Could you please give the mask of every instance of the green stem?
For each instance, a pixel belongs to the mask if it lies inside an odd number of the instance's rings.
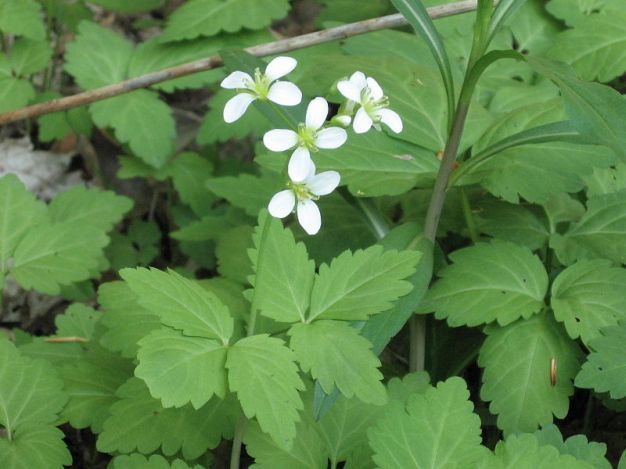
[[[289,127],[297,133],[298,129],[298,123],[293,120],[282,108],[271,101],[267,100],[267,102],[277,115],[281,117]]]
[[[466,223],[470,237],[473,243],[477,243],[480,239],[479,234],[473,214],[470,202],[465,189],[460,189],[462,203],[463,213]]]
[[[8,42],[4,34],[2,33],[0,33],[0,42],[2,50],[5,54],[8,53]]]
[[[242,411],[235,428],[233,441],[231,450],[230,469],[239,469],[242,443],[247,420]],[[270,226],[272,219],[270,215],[266,214],[259,243],[256,274],[257,280],[262,273],[265,263],[264,249]],[[250,315],[246,335],[248,337],[254,335],[258,311],[258,302],[256,290],[254,288],[250,306]]]
[[[423,371],[425,367],[425,320],[424,316],[413,314],[409,322],[410,334],[410,348],[411,352],[409,358],[409,366],[410,372]]]

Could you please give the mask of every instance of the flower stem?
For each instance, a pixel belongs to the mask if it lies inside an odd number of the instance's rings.
[[[466,223],[470,237],[473,243],[477,243],[480,239],[478,231],[475,220],[473,214],[470,202],[465,189],[462,188],[460,189],[463,213]]]
[[[410,331],[410,348],[411,352],[409,358],[409,368],[410,372],[423,371],[425,368],[425,319],[422,315],[413,314],[410,319],[409,325]]]

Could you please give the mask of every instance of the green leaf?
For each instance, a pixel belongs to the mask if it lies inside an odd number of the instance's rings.
[[[161,7],[163,3],[163,0],[133,0],[131,3],[126,0],[90,0],[90,2],[101,6],[105,9],[121,13],[136,13],[147,12]]]
[[[432,469],[444,467],[453,468],[472,467],[480,458],[484,450],[481,446],[480,418],[473,412],[473,406],[465,383],[461,378],[453,377],[424,392],[410,397],[406,407],[398,405],[390,407],[377,425],[368,431],[370,444],[375,453],[373,458],[378,467],[385,469],[432,468]]]
[[[121,81],[127,78],[126,74],[128,63],[133,52],[133,44],[111,30],[88,21],[84,21],[80,23],[76,39],[66,45],[65,62],[65,70],[71,75],[82,88],[87,90],[96,88]],[[139,122],[133,122],[134,126]]]
[[[381,246],[373,246],[365,250],[346,251],[332,261],[330,265],[324,264],[319,268],[312,291],[309,321],[316,319],[363,320],[374,314],[384,311],[392,307],[392,302],[412,291],[412,285],[405,280],[414,273],[421,253],[414,251],[384,251]]]
[[[218,266],[217,270],[222,277],[238,282],[243,285],[248,284],[248,279],[252,272],[248,251],[252,246],[253,227],[248,225],[244,225],[230,229],[221,229],[222,233],[217,243],[215,250]]]
[[[434,311],[437,319],[446,319],[452,327],[464,325],[473,326],[497,321],[501,325],[509,324],[520,318],[528,318],[540,311],[544,305],[543,301],[548,285],[548,277],[540,260],[527,248],[507,242],[495,241],[488,244],[482,243],[453,252],[449,257],[453,263],[438,272],[439,279],[427,294],[424,304],[419,308],[423,311]]]
[[[64,366],[60,371],[69,400],[62,412],[62,416],[75,428],[79,429],[90,427],[94,433],[100,433],[103,429],[103,424],[109,416],[109,407],[118,400],[116,392],[119,387],[133,375],[133,364],[128,360],[121,358],[117,355],[98,347],[94,347],[86,352],[82,358],[73,364]]]
[[[4,272],[7,267],[6,262],[12,255],[17,245],[21,239],[30,229],[44,221],[46,216],[46,206],[33,195],[15,175],[9,174],[0,178],[0,272]]]
[[[133,200],[110,191],[104,191],[94,188],[88,189],[82,186],[77,186],[56,196],[49,206],[49,212],[50,220],[54,223],[70,222],[89,225],[106,232],[111,230],[133,206]]]
[[[118,401],[111,406],[109,418],[104,422],[104,430],[98,435],[97,450],[104,452],[130,453],[134,451],[148,454],[160,449],[164,455],[171,456],[181,452],[185,459],[194,459],[205,453],[209,449],[217,447],[222,438],[231,438],[234,425],[234,417],[232,403],[214,399],[197,411],[190,407],[164,409],[158,400],[151,397],[144,383],[136,378],[131,378],[117,390]]]
[[[138,90],[130,93],[94,103],[89,108],[95,124],[100,127],[112,127],[115,131],[115,136],[121,143],[127,143],[134,154],[150,165],[157,168],[162,167],[170,156],[173,150],[176,133],[176,126],[170,107],[159,99],[158,93],[148,90]]]
[[[207,181],[207,185],[210,191],[227,200],[236,207],[244,210],[250,216],[257,217],[260,210],[266,207],[274,194],[284,188],[285,180],[277,174],[272,172],[265,172],[260,176],[242,173],[236,177],[230,176],[224,177],[212,178]]]
[[[270,216],[266,212],[262,212],[253,238],[255,248],[249,252],[250,258],[256,275],[254,279],[255,297],[258,307],[263,315],[279,322],[304,322],[306,318],[306,312],[309,306],[315,271],[315,263],[308,258],[307,250],[303,243],[296,243],[291,230],[282,226],[282,222]]]
[[[85,280],[91,277],[93,269],[97,268],[102,255],[102,250],[109,241],[108,237],[100,230],[91,226],[76,222],[65,222],[61,223],[39,225],[36,230],[29,231],[20,242],[15,250],[14,257],[14,263],[11,274],[24,289],[33,289],[48,294],[59,294],[61,286]]]
[[[148,458],[144,455],[135,453],[135,454],[117,456],[113,459],[111,469],[204,469],[204,467],[197,464],[192,467],[188,465],[180,459],[176,459],[171,463],[161,456],[157,454],[153,454]]]
[[[591,341],[589,345],[591,352],[577,377],[575,383],[577,387],[590,388],[598,392],[609,392],[612,399],[620,399],[626,397],[626,363],[623,358],[626,351],[626,322],[621,324],[608,327],[601,331],[602,335]]]
[[[303,410],[303,404],[298,391],[304,390],[304,386],[298,374],[298,370],[295,364],[295,354],[285,346],[282,340],[263,334],[245,338],[234,344],[229,350],[226,364],[230,390],[236,392],[240,403],[247,418],[255,417],[263,431],[269,434],[280,447],[289,447],[296,436],[296,423],[299,419],[298,411]]]
[[[92,308],[81,303],[76,303],[69,306],[64,313],[56,316],[54,321],[57,329],[55,336],[61,337],[66,336],[76,336],[88,339],[92,338],[96,324],[103,315]]]
[[[550,445],[558,449],[561,454],[570,455],[581,461],[587,461],[596,469],[611,469],[612,467],[605,457],[607,447],[605,443],[589,442],[585,435],[575,435],[571,436],[564,441],[559,429],[555,424],[550,424],[545,426],[534,434],[538,439],[540,445]]]
[[[282,18],[288,13],[290,6],[287,0],[193,0],[178,8],[169,18],[167,25],[160,39],[162,42],[179,41],[185,39],[193,39],[199,36],[213,36],[221,31],[230,32],[237,32],[243,28],[252,29],[261,29],[267,26],[274,20]]]
[[[296,324],[289,330],[290,346],[296,354],[301,367],[306,372],[311,372],[312,377],[317,379],[326,393],[331,393],[335,385],[342,394],[348,398],[355,396],[364,402],[375,404],[384,404],[386,400],[386,393],[381,381],[383,377],[379,370],[380,362],[371,350],[371,343],[359,335],[359,331],[344,322],[320,320],[309,324]]]
[[[42,19],[41,6],[36,0],[3,0],[0,4],[0,31],[20,36],[20,35],[37,40],[44,40],[46,34]]]
[[[544,4],[542,2],[534,0],[527,1],[523,0],[518,11],[508,23],[517,43],[516,49],[519,51],[534,54],[543,54],[552,44],[555,37],[561,28],[560,24],[546,12]]]
[[[420,0],[391,0],[394,5],[398,10],[407,20],[418,34],[422,37],[430,49],[437,64],[446,90],[448,115],[449,122],[451,122],[454,106],[456,101],[454,87],[454,83],[449,59],[441,38],[435,26],[426,9]]]
[[[565,21],[568,25],[573,26],[579,21],[583,21],[594,12],[601,9],[606,4],[608,0],[550,0],[546,6],[547,11],[557,18]]]
[[[174,185],[182,202],[190,206],[196,215],[203,216],[208,214],[210,207],[214,200],[214,196],[209,191],[205,184],[207,180],[213,172],[213,166],[207,159],[202,157],[196,153],[189,152],[185,152],[178,155],[168,166],[168,170],[171,174]]]
[[[626,163],[620,163],[609,168],[595,168],[593,174],[586,176],[585,180],[587,187],[587,196],[590,197],[618,192],[626,189]]]
[[[35,96],[35,91],[32,85],[29,81],[11,77],[0,77],[0,112],[6,112],[26,106]]]
[[[17,435],[13,442],[0,437],[0,466],[7,469],[31,469],[37,467],[44,467],[54,469],[59,469],[72,463],[72,458],[63,440],[65,434],[57,428],[49,426],[27,427]]]
[[[589,199],[587,205],[587,210],[579,222],[572,225],[566,233],[560,237],[552,238],[551,243],[555,241],[555,248],[558,256],[566,265],[571,263],[578,258],[600,257],[609,259],[621,263],[626,263],[626,209],[625,190],[616,193],[597,196]]]
[[[118,281],[102,284],[98,290],[98,301],[107,314],[103,314],[102,323],[108,330],[100,337],[100,343],[109,350],[120,352],[123,357],[135,359],[137,353],[139,340],[146,336],[151,332],[162,327],[158,316],[139,306],[136,296],[125,282]]]
[[[121,270],[120,274],[137,297],[137,302],[148,311],[159,316],[163,324],[181,330],[184,335],[203,337],[211,339],[219,339],[226,345],[233,332],[233,320],[226,306],[212,293],[204,289],[194,281],[185,278],[171,269],[166,272],[155,269],[138,268]]]
[[[202,337],[185,337],[178,331],[171,329],[163,329],[154,331],[139,342],[138,365],[134,374],[145,381],[153,397],[160,399],[164,407],[181,407],[190,402],[195,409],[200,408],[215,395],[223,399],[227,390],[225,363],[227,350],[220,342]]]
[[[480,350],[478,363],[484,370],[480,395],[482,400],[491,402],[489,408],[492,413],[498,415],[497,424],[506,434],[535,431],[539,425],[551,423],[554,415],[558,418],[565,418],[569,405],[569,397],[573,392],[572,381],[579,368],[581,352],[577,344],[566,335],[559,324],[544,313],[525,320],[520,320],[505,327],[491,326],[486,330],[488,336]],[[550,372],[552,359],[556,362],[557,371],[556,384],[552,385]]]
[[[26,38],[22,38],[15,41],[8,57],[11,67],[18,76],[27,76],[45,69],[52,57],[53,51],[47,41],[38,41]]]
[[[600,329],[606,326],[616,325],[619,320],[626,320],[626,298],[624,294],[626,287],[626,269],[612,266],[612,262],[602,259],[577,262],[560,273],[554,281],[552,288],[551,303],[557,321],[563,322],[568,334],[574,339],[580,337],[585,344],[600,335]]]
[[[559,34],[553,42],[552,48],[547,55],[553,59],[571,64],[582,79],[588,81],[608,82],[622,75],[626,69],[626,55],[624,51],[626,44],[626,13],[622,11],[613,11],[609,14],[595,14],[577,23],[575,27]]]

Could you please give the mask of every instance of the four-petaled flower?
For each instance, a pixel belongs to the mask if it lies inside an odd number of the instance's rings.
[[[268,131],[264,136],[263,141],[268,150],[279,152],[288,150],[296,147],[289,161],[288,173],[292,179],[301,181],[307,176],[311,159],[310,152],[316,152],[319,148],[326,149],[335,149],[344,144],[347,139],[347,133],[343,128],[335,127],[322,128],[326,120],[329,109],[328,102],[324,98],[318,97],[310,102],[307,109],[305,123],[300,124],[297,131],[286,129],[277,129]]]
[[[232,123],[241,117],[255,99],[268,100],[280,105],[289,106],[298,105],[302,99],[302,94],[298,87],[291,82],[275,81],[293,71],[297,64],[295,59],[288,57],[276,57],[267,65],[264,74],[257,68],[253,79],[248,73],[240,71],[231,72],[221,83],[221,87],[228,89],[236,89],[239,93],[229,100],[224,107],[224,120],[228,123]]]
[[[290,168],[288,172],[291,180],[287,185],[288,189],[279,192],[274,195],[269,203],[268,210],[271,215],[277,218],[283,218],[290,214],[295,208],[298,221],[304,230],[310,235],[316,234],[321,226],[321,214],[315,202],[321,196],[329,194],[339,185],[340,175],[335,171],[328,171],[316,174],[314,162],[310,160],[301,160],[301,164],[306,166],[302,168]],[[304,178],[294,177],[294,171],[298,174],[305,174]]]
[[[356,71],[348,80],[342,80],[337,83],[337,89],[344,97],[360,106],[356,113],[353,123],[353,128],[356,133],[366,133],[372,126],[380,131],[380,122],[385,123],[394,133],[401,133],[403,126],[402,121],[399,115],[388,108],[388,99],[384,94],[382,89],[375,79],[366,76],[361,72]]]

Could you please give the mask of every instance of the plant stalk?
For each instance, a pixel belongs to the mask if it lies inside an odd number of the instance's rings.
[[[474,217],[469,199],[465,190],[466,189],[460,188],[461,197],[463,213],[466,223],[470,238],[475,245],[480,239],[479,234]]]

